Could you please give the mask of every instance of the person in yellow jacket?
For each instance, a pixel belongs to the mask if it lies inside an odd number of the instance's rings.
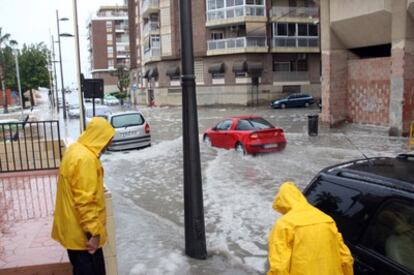
[[[99,158],[101,154],[110,143],[115,133],[113,128],[104,118],[96,117],[91,120],[86,129],[75,143],[68,147],[64,155],[60,166],[52,233],[52,238],[57,241],[68,250],[68,255],[75,275],[105,275],[105,266],[102,249],[107,239],[106,224],[106,215],[103,180],[104,173]]]
[[[269,268],[268,275],[352,275],[353,273],[353,259],[349,249],[344,243],[341,235],[338,231],[335,223],[333,219],[308,203],[306,199],[299,189],[291,182],[287,182],[282,184],[274,200],[272,207],[283,215],[276,222],[269,236]]]

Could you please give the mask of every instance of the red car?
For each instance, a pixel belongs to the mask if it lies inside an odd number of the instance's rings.
[[[234,116],[220,122],[214,127],[210,128],[204,132],[203,141],[212,146],[229,149],[234,149],[242,153],[255,154],[257,153],[281,151],[286,147],[286,140],[283,129],[274,127],[273,125],[261,117],[257,116]]]

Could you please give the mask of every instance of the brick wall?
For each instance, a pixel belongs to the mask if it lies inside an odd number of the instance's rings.
[[[348,113],[348,117],[352,122],[359,123],[363,123],[388,126],[389,120],[390,84],[391,60],[388,56],[384,58],[377,58],[357,60],[348,60],[348,94],[347,99]]]

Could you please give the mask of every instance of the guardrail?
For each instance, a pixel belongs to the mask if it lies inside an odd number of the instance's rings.
[[[58,169],[62,155],[63,144],[61,144],[59,125],[59,121],[24,121],[22,122],[12,122],[0,123],[0,173],[7,172],[13,172]]]
[[[267,47],[266,37],[237,37],[233,38],[230,38],[214,40],[208,40],[208,50],[228,49],[235,48],[257,47]]]
[[[248,16],[265,16],[265,7],[262,5],[242,5],[238,6],[235,6],[217,9],[207,11],[207,21],[218,20],[229,19],[237,17]]]

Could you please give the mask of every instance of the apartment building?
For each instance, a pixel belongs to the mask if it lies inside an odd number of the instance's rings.
[[[364,124],[373,124],[388,127],[390,135],[399,135],[408,133],[410,125],[414,120],[414,40],[413,36],[414,18],[414,0],[321,0],[322,68],[322,99],[323,105],[322,120],[332,125],[347,121]]]
[[[306,92],[320,98],[319,1],[307,0],[194,0],[192,4],[192,18],[197,98],[199,105],[214,105],[227,104],[244,105],[267,104],[274,98],[292,92]],[[181,105],[180,68],[181,56],[179,16],[179,1],[167,0],[132,0],[129,7],[135,10],[134,20],[138,29],[135,43],[137,47],[137,61],[140,65],[136,72],[134,83],[137,89],[133,96],[137,103],[145,103],[154,98],[157,105]]]
[[[116,5],[114,6],[101,6],[94,17],[90,19],[88,26],[89,32],[88,32],[91,73],[93,78],[100,78],[104,79],[104,89],[105,93],[114,92],[118,90],[117,85],[117,77],[113,74],[118,65],[123,65],[129,68],[130,64],[129,25],[128,27],[128,9],[127,5]]]

